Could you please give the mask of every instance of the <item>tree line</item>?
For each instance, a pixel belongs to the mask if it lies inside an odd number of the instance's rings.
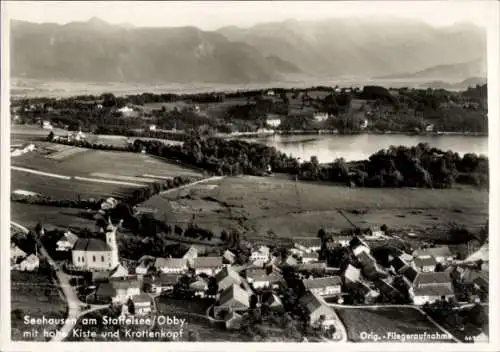
[[[238,140],[230,140],[212,137],[206,138],[196,132],[186,136],[183,145],[167,145],[160,141],[137,139],[126,147],[109,147],[114,150],[134,152],[144,152],[165,158],[178,160],[186,164],[202,168],[210,173],[220,175],[234,175],[245,174],[263,176],[270,171],[294,175],[301,180],[326,181],[361,187],[403,187],[448,188],[456,183],[487,187],[489,183],[489,165],[487,156],[468,153],[461,157],[457,152],[439,150],[423,142],[413,147],[393,146],[374,153],[366,160],[347,162],[341,158],[327,164],[320,164],[317,158],[313,156],[309,161],[301,163],[295,158],[280,152],[275,148],[261,144]],[[64,142],[90,148],[101,148],[85,141]]]

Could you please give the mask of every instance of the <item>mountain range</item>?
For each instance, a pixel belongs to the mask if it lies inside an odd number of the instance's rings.
[[[181,27],[141,28],[126,24],[112,25],[95,17],[85,22],[72,22],[64,25],[49,23],[33,23],[15,20],[11,21],[11,77],[51,80],[106,82],[190,83],[195,82],[244,84],[248,83],[321,78],[322,80],[349,79],[368,79],[372,77],[412,77],[456,82],[470,78],[485,76],[486,34],[482,28],[466,23],[437,28],[420,21],[377,18],[371,19],[336,19],[317,21],[288,21],[259,24],[249,28],[226,27],[213,31],[205,31],[195,27]]]

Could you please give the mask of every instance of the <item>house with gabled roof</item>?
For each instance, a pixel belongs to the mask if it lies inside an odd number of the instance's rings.
[[[137,315],[145,315],[151,313],[153,309],[153,300],[151,296],[149,294],[145,293],[140,293],[142,294],[135,295],[131,297],[130,298],[130,303],[133,305],[134,309],[134,314]]]
[[[357,236],[353,236],[349,242],[349,246],[353,252],[356,257],[357,257],[362,253],[370,254],[370,249],[366,242],[361,239],[361,238]]]
[[[352,282],[352,283],[360,281],[361,275],[361,271],[359,268],[355,267],[351,264],[348,264],[348,265],[344,273],[344,280],[347,282]]]
[[[326,304],[324,300],[317,296],[311,293],[309,293],[300,298],[299,302],[305,309],[309,317],[309,321],[312,326],[320,325],[324,328],[337,324],[338,318],[336,314],[332,308]]]
[[[208,289],[208,285],[207,281],[202,278],[198,278],[197,280],[189,284],[189,289],[193,292],[195,296],[203,298],[206,297]]]
[[[337,276],[332,276],[328,277],[325,277],[308,279],[304,279],[303,282],[305,289],[314,294],[323,297],[330,297],[341,294],[342,288],[342,281],[341,277]]]
[[[67,251],[72,250],[74,246],[78,239],[78,237],[74,234],[69,231],[67,231],[59,240],[56,244],[57,246],[56,250],[59,251]]]
[[[270,257],[270,251],[269,247],[265,246],[261,246],[258,250],[252,251],[249,261],[254,265],[261,266],[265,264],[269,261]]]
[[[255,270],[247,271],[247,275],[246,275],[248,283],[249,283],[256,289],[268,287],[277,287],[282,280],[282,276],[276,271],[268,272],[267,269],[259,269]]]
[[[223,291],[225,290],[234,284],[240,285],[241,284],[243,280],[241,276],[235,271],[230,267],[224,267],[223,269],[218,272],[215,276],[218,286],[219,291]]]
[[[399,273],[400,271],[401,270],[408,265],[401,257],[394,257],[389,263],[390,267],[395,273]]]
[[[226,264],[233,264],[236,260],[236,255],[229,250],[226,250],[223,254],[223,262]]]
[[[238,285],[234,284],[220,294],[220,297],[214,308],[214,313],[217,318],[222,312],[227,312],[231,311],[238,312],[242,312],[248,310],[250,306],[250,293]]]
[[[405,266],[407,267],[403,267],[400,271],[399,274],[403,276],[404,280],[410,285],[414,285],[413,284],[418,274],[417,270],[410,266]]]
[[[446,272],[422,272],[417,275],[410,291],[410,295],[415,305],[424,305],[426,302],[431,303],[443,299],[447,300],[455,296],[450,275]]]
[[[435,258],[431,256],[428,256],[424,257],[415,257],[413,263],[414,267],[418,270],[416,271],[425,272],[432,272],[436,269],[437,262]]]
[[[37,255],[35,254],[30,254],[30,255],[24,258],[19,264],[19,270],[24,271],[33,271],[38,269],[40,261]]]
[[[430,258],[430,257],[434,258],[436,262],[440,263],[444,261],[449,261],[453,260],[454,256],[448,246],[437,246],[423,249],[415,250],[413,254],[414,258]]]
[[[109,275],[110,278],[116,278],[125,277],[129,276],[129,272],[127,268],[122,264],[120,264],[110,272]]]
[[[110,278],[109,282],[115,291],[115,295],[112,299],[113,302],[122,303],[126,303],[128,299],[135,295],[139,295],[141,292],[141,283],[139,279],[135,277],[125,277],[121,278]]]
[[[198,275],[203,273],[209,276],[216,275],[223,267],[223,257],[198,257],[194,258],[191,267],[194,271],[196,275]]]
[[[199,253],[198,249],[194,246],[190,246],[190,247],[186,253],[184,254],[183,258],[187,260],[188,265],[192,265],[194,259],[198,257]]]
[[[319,258],[319,256],[317,252],[311,252],[307,253],[307,252],[303,254],[301,258],[302,259],[302,263],[309,263],[318,262]]]
[[[11,265],[16,265],[19,261],[27,256],[27,253],[22,250],[16,245],[13,243],[11,244],[10,253],[10,261]]]
[[[187,272],[188,268],[187,260],[183,258],[157,258],[154,265],[157,271],[164,273],[177,274],[181,274]]]
[[[295,238],[293,239],[295,248],[307,253],[308,253],[321,250],[321,239],[316,237],[303,237],[301,238]]]
[[[155,267],[156,258],[152,256],[145,255],[138,260],[138,264],[135,269],[135,273],[138,275],[147,275],[147,274],[152,272],[154,267]]]
[[[147,291],[152,293],[159,294],[166,292],[172,291],[180,278],[180,274],[169,273],[165,273],[159,272],[161,273],[149,276],[144,277],[144,287]]]

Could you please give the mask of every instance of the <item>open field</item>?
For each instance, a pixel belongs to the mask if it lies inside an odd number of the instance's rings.
[[[57,324],[33,325],[25,325],[23,316],[28,315],[32,318],[43,318],[64,319],[66,316],[66,304],[60,295],[59,290],[51,279],[43,274],[25,272],[11,271],[11,326],[12,340],[19,341],[45,341],[48,339],[43,336],[43,330],[50,331],[57,329]],[[36,331],[31,337],[26,333]]]
[[[88,176],[94,173],[103,173],[114,174],[124,176],[140,176],[144,174],[148,174],[168,177],[181,176],[200,176],[199,172],[177,164],[167,162],[158,158],[144,154],[136,153],[93,150],[88,149],[84,152],[71,155],[61,160],[56,160],[48,158],[36,152],[28,153],[18,158],[12,158],[11,164],[17,166],[29,168],[72,176]]]
[[[24,225],[29,228],[34,228],[39,221],[50,228],[50,224],[55,227],[70,228],[68,227],[79,228],[94,228],[96,222],[92,219],[87,219],[79,216],[82,211],[81,209],[56,207],[52,206],[47,206],[26,204],[15,202],[11,202],[11,220]]]
[[[288,237],[306,237],[315,236],[320,227],[339,229],[351,227],[347,220],[338,213],[339,208],[354,223],[360,227],[385,224],[394,229],[410,229],[414,232],[421,233],[434,227],[446,226],[451,220],[474,231],[484,224],[488,216],[488,192],[470,188],[438,190],[426,189],[393,189],[351,188],[329,184],[297,182],[277,176],[264,178],[245,176],[243,177],[227,177],[220,181],[214,181],[177,192],[172,192],[167,195],[158,195],[145,202],[144,206],[158,209],[157,214],[165,215],[170,223],[183,223],[191,220],[194,213],[198,225],[217,230],[223,228],[239,228],[250,236],[257,236],[266,234],[268,230],[273,230],[277,236]],[[353,214],[348,211],[366,209],[366,214]]]
[[[385,308],[362,308],[364,309],[335,308],[335,310],[344,324],[348,333],[348,340],[354,342],[386,342],[405,342],[412,343],[453,342],[453,340],[447,339],[442,336],[438,339],[429,336],[422,339],[402,341],[393,335],[388,335],[389,333],[402,334],[444,334],[417,310],[410,308],[405,309],[401,308]],[[372,334],[371,337],[367,337],[363,334]]]

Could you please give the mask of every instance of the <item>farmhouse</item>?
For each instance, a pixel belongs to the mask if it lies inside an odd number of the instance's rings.
[[[207,282],[204,279],[200,278],[199,279],[193,282],[189,285],[190,290],[193,291],[195,296],[201,297],[205,297],[208,290],[208,286]]]
[[[68,251],[74,248],[76,241],[77,243],[78,237],[69,231],[67,231],[56,244],[57,246],[56,250],[59,251]]]
[[[18,263],[20,259],[22,259],[26,257],[27,255],[27,253],[22,250],[16,245],[13,243],[11,244],[10,255],[10,261],[11,265],[14,265]]]
[[[248,310],[250,306],[250,293],[243,289],[238,285],[234,284],[221,293],[220,297],[218,302],[214,308],[214,313],[217,318],[221,313],[231,311],[239,312]]]
[[[207,275],[212,276],[216,274],[221,270],[223,266],[223,262],[222,257],[198,257],[193,259],[193,263],[191,267],[195,272],[196,275],[203,273]]]
[[[334,236],[332,239],[334,246],[337,245],[344,247],[348,246],[350,241],[352,237],[350,236],[346,236],[340,235],[338,236]]]
[[[107,298],[116,303],[126,303],[128,299],[135,295],[139,295],[141,293],[140,289],[141,285],[139,280],[135,278],[118,278],[116,279],[110,279],[109,282],[105,282],[98,285],[96,295],[105,294],[103,297],[106,297],[108,294]],[[103,286],[101,292],[100,290],[101,286]]]
[[[172,274],[175,273],[180,274],[185,273],[188,269],[187,260],[183,258],[156,258],[155,264],[155,268],[163,273],[168,273]]]
[[[270,252],[269,247],[265,246],[261,246],[258,250],[251,253],[250,262],[254,265],[258,266],[262,266],[263,265],[269,261]]]
[[[445,272],[423,272],[418,274],[414,282],[413,287],[410,291],[410,294],[413,300],[414,304],[421,305],[425,304],[427,302],[431,303],[443,299],[449,299],[454,297],[454,293],[450,276]]]
[[[242,321],[243,321],[243,316],[233,311],[230,311],[225,318],[225,325],[226,329],[231,330],[235,330],[240,329]]]
[[[320,239],[316,237],[306,237],[302,238],[295,238],[294,240],[294,244],[295,248],[307,253],[315,251],[319,251],[321,248],[321,239]]]
[[[252,286],[256,289],[268,287],[275,287],[278,285],[282,278],[277,272],[272,272],[268,274],[265,269],[257,269],[259,270],[254,270],[247,272],[247,281],[252,284]]]
[[[124,265],[120,264],[118,266],[111,271],[109,277],[112,278],[118,278],[127,277],[129,276],[129,272],[127,268]]]
[[[236,255],[229,250],[226,250],[223,254],[223,260],[225,264],[232,264],[234,263],[236,259]]]
[[[433,272],[435,269],[437,262],[432,256],[428,256],[424,257],[416,257],[413,262],[415,267],[418,271],[425,272]]]
[[[308,253],[305,253],[302,257],[302,262],[305,263],[311,263],[316,262],[319,260],[319,256],[317,252],[312,252]]]
[[[440,263],[444,261],[449,261],[453,260],[454,257],[450,250],[450,248],[446,246],[437,246],[439,247],[435,247],[418,250],[414,251],[413,255],[417,258],[427,258],[432,257],[434,258],[436,262]]]
[[[143,293],[141,294],[135,295],[130,298],[131,303],[134,308],[134,314],[137,315],[144,315],[148,314],[152,312],[152,297],[147,294]]]
[[[329,277],[325,277],[312,279],[307,279],[303,280],[303,284],[306,289],[307,290],[316,295],[323,297],[335,296],[341,293],[342,279],[338,276],[333,276]]]
[[[344,280],[347,282],[352,282],[352,283],[360,281],[361,271],[359,268],[357,268],[350,264],[348,264],[348,266],[345,271],[344,274]]]
[[[146,290],[152,293],[159,294],[173,290],[175,285],[178,281],[180,275],[174,274],[159,273],[161,274],[149,276],[144,279],[144,286]]]
[[[156,262],[156,258],[152,256],[142,256],[138,261],[139,265],[136,267],[135,272],[138,275],[145,275],[151,272],[152,268],[154,268],[155,262]]]
[[[240,275],[230,267],[225,267],[217,273],[215,277],[217,282],[219,291],[224,291],[228,288],[234,284],[238,285],[242,283],[242,279]]]
[[[359,237],[355,236],[349,242],[349,246],[357,258],[361,254],[359,253],[365,252],[366,254],[370,254],[370,249],[368,245],[361,239]]]
[[[111,270],[118,266],[119,262],[118,247],[116,241],[116,227],[110,224],[109,231],[105,233],[106,242],[100,239],[94,238],[81,238],[76,241],[72,251],[72,265],[81,270]]]
[[[38,256],[34,254],[31,254],[25,258],[21,262],[19,265],[19,270],[24,271],[34,271],[38,269],[39,265],[39,260]]]
[[[318,297],[313,294],[309,293],[302,297],[299,301],[302,306],[304,306],[306,310],[309,317],[310,324],[314,326],[321,324],[321,326],[325,328],[336,324],[337,318],[336,314],[331,307],[328,306],[322,299]]]

